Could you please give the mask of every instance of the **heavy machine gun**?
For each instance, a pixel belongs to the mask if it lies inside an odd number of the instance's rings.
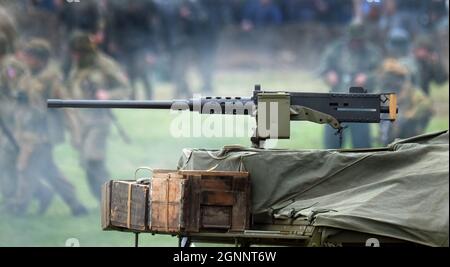
[[[188,99],[168,100],[131,101],[123,100],[65,100],[49,99],[48,108],[96,108],[135,109],[159,109],[188,110],[206,114],[250,115],[256,118],[257,125],[255,133],[252,138],[253,147],[259,148],[263,146],[263,142],[268,139],[290,139],[290,121],[308,121],[320,124],[328,124],[341,134],[344,127],[341,123],[378,123],[383,120],[394,121],[398,114],[396,94],[390,93],[377,94],[367,93],[360,87],[351,87],[348,93],[312,93],[277,91],[263,91],[260,86],[256,84],[252,97],[205,97]]]

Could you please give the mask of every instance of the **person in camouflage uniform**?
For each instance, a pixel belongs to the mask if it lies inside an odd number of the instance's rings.
[[[3,204],[7,205],[7,202],[12,199],[15,191],[16,175],[16,161],[18,153],[17,140],[14,140],[13,132],[15,125],[14,115],[16,106],[17,90],[19,82],[25,76],[27,72],[26,68],[14,55],[10,53],[10,41],[6,34],[0,33],[0,118],[2,126],[2,130],[0,130],[0,161],[0,190],[3,200]]]
[[[175,88],[175,97],[178,98],[190,97],[192,91],[188,82],[187,75],[191,66],[196,64],[196,50],[207,49],[206,45],[200,46],[202,40],[198,38],[200,30],[207,30],[214,25],[204,26],[209,22],[205,22],[206,14],[200,1],[178,0],[168,1],[158,0],[155,3],[160,14],[161,25],[159,31],[159,35],[170,55],[170,65],[172,73],[171,75]],[[213,66],[206,66],[207,62],[203,60],[198,60],[201,74],[204,84],[204,90],[211,91],[212,75],[212,71]],[[209,44],[214,46],[215,39],[208,40]],[[208,51],[204,50],[199,52],[204,53],[208,53]]]
[[[390,122],[382,123],[380,127],[381,131],[380,135],[382,144],[386,145],[398,138],[409,138],[423,133],[433,112],[431,100],[419,89],[414,87],[409,78],[409,71],[407,67],[398,60],[393,58],[389,58],[383,61],[380,73],[379,82],[379,86],[380,90],[393,92],[397,94],[398,98],[398,106],[399,112],[397,120],[391,123]]]
[[[122,99],[127,97],[130,91],[130,87],[128,79],[115,61],[111,58],[96,49],[95,45],[91,40],[89,34],[81,32],[76,32],[71,36],[70,43],[70,47],[74,64],[71,69],[68,84],[72,99],[94,99],[98,100],[115,99]],[[82,166],[84,167],[92,193],[100,200],[101,185],[109,176],[105,163],[107,143],[107,138],[113,118],[110,110],[82,110],[78,113],[79,121],[79,127],[81,134],[80,143],[75,146],[79,150]]]
[[[157,16],[155,7],[152,1],[145,0],[131,1],[116,0],[111,2],[110,19],[107,24],[108,44],[108,52],[118,60],[124,67],[130,80],[132,88],[131,99],[137,99],[138,83],[141,82],[145,93],[144,99],[153,99],[153,91],[151,78],[153,69],[154,69],[156,60],[156,43],[154,22]]]
[[[96,43],[102,43],[105,36],[104,37],[105,21],[106,23],[105,15],[101,7],[108,2],[112,1],[79,1],[75,3],[67,1],[61,1],[61,5],[58,9],[58,20],[59,22],[58,27],[61,34],[60,38],[63,40],[68,40],[73,32],[78,31],[87,32],[92,35],[92,39],[94,39]],[[63,41],[60,53],[61,63],[64,75],[67,79],[72,64],[72,60],[70,56],[69,49],[66,42]]]
[[[359,22],[354,22],[349,26],[347,35],[344,38],[333,43],[327,48],[322,58],[319,71],[332,92],[342,93],[347,92],[351,86],[362,87],[369,91],[373,90],[375,78],[374,72],[380,64],[381,54],[379,50],[366,39],[364,25]],[[358,148],[371,147],[371,139],[368,124],[348,124],[348,128],[344,132],[343,141],[347,138],[348,133],[351,133],[353,147]],[[325,128],[325,146],[329,149],[336,149],[340,147],[340,143],[339,138],[331,127]]]
[[[408,70],[408,80],[416,86],[419,86],[420,78],[418,66],[414,58],[411,53],[411,44],[412,40],[408,32],[403,28],[399,27],[395,27],[389,31],[387,40],[386,49],[387,51],[386,58],[390,58],[397,59],[399,63],[403,64]]]
[[[448,81],[448,73],[443,64],[442,59],[437,52],[436,47],[431,36],[422,35],[422,36],[417,37],[413,49],[413,54],[415,63],[415,67],[418,71],[418,77],[417,86],[422,89],[425,94],[428,95],[430,94],[430,86],[433,81],[438,84],[442,84]]]
[[[45,99],[65,99],[69,97],[69,93],[66,87],[64,86],[63,75],[61,68],[57,61],[51,57],[51,45],[47,40],[40,38],[32,38],[23,48],[20,55],[30,71],[32,83],[33,86],[43,93],[42,101],[44,101],[41,105],[46,106]],[[53,109],[49,109],[47,112],[47,120],[49,136],[52,145],[64,144],[65,138],[65,125],[72,133],[77,131],[75,114],[71,112]],[[72,139],[80,136],[75,134],[72,135]],[[78,141],[76,140],[72,140],[72,143]]]
[[[433,43],[431,36],[424,35],[417,37],[411,49],[411,39],[408,33],[404,28],[396,27],[389,32],[387,46],[388,58],[395,58],[408,69],[408,74],[409,78],[415,87],[420,88],[426,95],[430,95],[430,86],[433,81],[438,84],[442,84],[448,81],[448,73],[441,59],[438,54],[435,46]]]
[[[3,7],[6,3],[4,3],[0,2],[0,32],[6,39],[6,43],[2,44],[6,47],[6,52],[10,53],[14,52],[14,48],[17,35],[16,23],[10,14],[11,10]],[[10,0],[7,4],[11,4]]]
[[[86,214],[87,210],[77,199],[73,185],[66,179],[55,163],[52,153],[52,146],[63,141],[64,132],[54,132],[50,134],[55,127],[50,126],[56,122],[64,125],[58,114],[53,112],[47,113],[46,102],[48,98],[65,98],[62,80],[62,74],[56,63],[50,60],[51,51],[49,43],[42,39],[32,39],[23,48],[20,58],[24,61],[30,72],[26,79],[21,80],[19,98],[15,118],[15,134],[20,146],[20,150],[17,161],[18,183],[14,204],[14,212],[19,215],[26,213],[28,205],[34,196],[39,200],[39,214],[44,214],[50,204],[55,191],[70,208],[73,215],[77,216]],[[70,113],[67,113],[68,121],[76,122],[70,117]]]

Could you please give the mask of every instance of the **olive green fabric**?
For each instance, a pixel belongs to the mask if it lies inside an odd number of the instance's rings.
[[[195,149],[185,149],[178,166],[181,169],[198,170],[247,170],[251,175],[253,196],[253,214],[267,213],[278,218],[307,218],[314,226],[325,226],[386,236],[431,246],[448,246],[449,212],[449,171],[448,132],[440,132],[395,142],[385,148],[366,150],[263,150],[234,147],[226,147],[219,151],[211,151]]]

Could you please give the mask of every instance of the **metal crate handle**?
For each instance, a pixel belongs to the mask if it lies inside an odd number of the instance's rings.
[[[135,179],[138,184],[148,184],[150,183],[154,173],[154,169],[153,169],[149,167],[140,167],[136,169],[134,176],[134,181]],[[150,172],[152,174],[148,177],[144,177],[144,178],[137,179],[137,175],[140,170],[146,170]]]

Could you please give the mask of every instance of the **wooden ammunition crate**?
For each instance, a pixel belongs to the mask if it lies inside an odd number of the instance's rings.
[[[186,181],[184,193],[184,209],[183,207],[184,229],[185,232],[199,232],[204,230],[237,231],[243,231],[249,228],[250,224],[251,186],[248,172],[225,172],[213,171],[209,172],[201,171],[179,171],[185,177]]]
[[[107,230],[116,229],[142,232],[165,233],[173,234],[215,231],[227,232],[232,231],[243,231],[249,228],[250,222],[251,187],[248,173],[243,172],[191,171],[179,171],[155,170],[149,184],[139,184],[134,181],[110,181],[103,186],[102,209],[102,229]]]
[[[145,231],[147,228],[146,218],[147,202],[149,189],[148,185],[139,184],[134,181],[109,181],[103,185],[102,192],[102,201],[101,205],[102,211],[102,216],[101,221],[103,230],[126,229],[140,231]]]
[[[148,209],[149,213],[148,220],[148,226],[150,231],[158,233],[158,232],[169,233],[179,233],[183,227],[183,208],[184,196],[185,180],[184,176],[175,171],[170,171],[158,170],[153,172],[153,176],[151,182],[151,188],[148,200]]]

